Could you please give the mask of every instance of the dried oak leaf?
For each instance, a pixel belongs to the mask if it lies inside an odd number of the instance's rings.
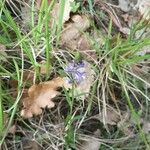
[[[117,125],[118,121],[119,123],[120,117],[120,116],[116,109],[112,108],[106,108],[106,114],[103,113],[103,111],[102,109],[102,113],[99,114],[92,117],[92,118],[97,119],[101,122],[105,123],[106,124],[113,125]]]
[[[87,40],[85,36],[80,36],[84,34],[81,33],[85,31],[90,27],[90,20],[88,16],[84,15],[75,15],[71,18],[72,20],[72,22],[70,22],[64,25],[63,31],[61,37],[61,41],[62,45],[71,49],[76,49],[80,46],[82,41],[86,41],[87,44]],[[88,47],[90,47],[89,45]]]
[[[71,3],[75,1],[73,0],[67,0],[65,3],[64,12],[63,16],[62,23],[64,23],[69,20],[70,16],[71,8],[72,10]],[[52,14],[52,16],[55,20],[58,25],[59,16],[61,8],[61,2],[55,4],[51,14]]]
[[[55,107],[53,106],[55,105],[53,101],[52,102],[52,98],[53,98],[60,94],[57,90],[58,86],[59,87],[65,86],[63,87],[67,88],[67,84],[65,83],[63,78],[57,77],[59,78],[54,78],[53,80],[41,83],[40,84],[36,84],[30,87],[28,91],[28,97],[24,98],[23,101],[23,109],[21,111],[21,116],[25,118],[30,118],[34,115],[38,115],[42,113],[42,108],[48,107],[49,108]]]

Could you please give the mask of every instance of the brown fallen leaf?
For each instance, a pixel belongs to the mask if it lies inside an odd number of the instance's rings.
[[[27,95],[27,89],[33,84],[35,77],[36,72],[34,71],[32,67],[31,67],[27,69],[24,69],[23,72],[23,79],[24,87],[22,95],[22,98],[25,98]],[[11,88],[10,91],[10,95],[11,93],[12,97],[16,97],[17,96],[17,92],[18,82],[17,80],[13,80],[13,79],[9,81],[9,84]],[[40,65],[39,68],[39,73],[42,75],[46,75],[47,72],[46,63],[45,61],[42,61],[38,64]],[[47,68],[50,69],[47,71],[50,71],[51,67]]]
[[[82,32],[83,32],[87,30],[90,26],[90,20],[88,16],[84,15],[75,15],[71,18],[73,22],[70,22],[64,25],[63,31],[61,37],[61,41],[62,45],[71,49],[77,49],[82,41],[84,41],[84,44],[85,42],[87,46],[87,40],[84,35],[81,38]]]
[[[96,119],[103,123],[104,123],[104,120],[107,125],[117,125],[118,129],[124,133],[125,135],[132,136],[134,133],[131,127],[132,127],[133,124],[132,124],[130,120],[131,116],[131,113],[128,111],[130,110],[118,112],[119,111],[114,108],[108,107],[107,108],[107,112],[106,110],[107,116],[105,116],[101,113],[91,117],[92,119]]]
[[[45,82],[38,84],[33,85],[29,88],[28,93],[28,97],[24,98],[23,101],[23,109],[21,111],[21,116],[25,118],[30,118],[34,115],[38,115],[42,113],[42,109],[40,108],[44,108],[46,107],[51,108],[55,106],[54,102],[52,101],[52,97],[53,98],[60,94],[57,90],[58,87],[63,87],[63,86],[67,88],[67,84],[66,84],[64,79],[60,77],[56,78],[53,79],[53,80]]]
[[[71,3],[72,2],[74,2],[74,0],[67,0],[65,3],[64,11],[62,23],[64,24],[65,22],[69,20],[70,16],[71,8],[72,10]],[[61,8],[61,2],[55,4],[53,9],[51,13],[52,15],[52,16],[58,25],[59,16]]]
[[[104,120],[106,124],[113,125],[117,125],[117,124],[121,119],[120,120],[120,115],[116,109],[112,108],[107,108],[106,111],[106,115],[101,114],[103,113],[99,114],[98,114],[92,117],[93,119],[97,119],[101,122],[104,122]]]

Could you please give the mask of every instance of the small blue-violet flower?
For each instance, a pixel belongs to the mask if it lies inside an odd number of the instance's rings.
[[[73,62],[68,64],[64,69],[64,71],[68,74],[67,81],[70,83],[75,83],[79,84],[80,83],[86,79],[86,72],[85,72],[86,70],[84,61],[77,62],[73,61]]]

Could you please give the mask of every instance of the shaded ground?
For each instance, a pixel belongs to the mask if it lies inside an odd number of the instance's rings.
[[[127,149],[138,150],[149,149],[150,140],[149,133],[150,129],[149,114],[150,80],[149,76],[150,72],[150,58],[150,41],[149,14],[146,13],[149,7],[149,0],[142,1],[138,3],[134,1],[129,2],[117,1],[103,1],[99,0],[91,1],[78,1],[72,2],[71,6],[62,7],[64,3],[56,3],[44,1],[43,3],[37,0],[35,4],[29,1],[17,3],[8,0],[7,3],[0,2],[1,6],[0,37],[0,80],[0,109],[1,149],[45,150],[46,149],[51,150],[56,149],[60,150],[67,149],[91,150],[108,149]],[[65,17],[63,17],[59,11],[64,11]],[[61,79],[57,82],[55,79]]]

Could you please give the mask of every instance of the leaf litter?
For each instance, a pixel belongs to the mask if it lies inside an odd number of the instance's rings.
[[[93,141],[93,138],[92,140],[93,136],[92,134],[91,137],[83,138],[82,137],[82,141],[81,144],[82,142],[81,147],[80,145],[78,149],[81,150],[92,150],[90,149],[95,150],[99,150],[101,145],[101,144],[102,143],[95,138],[101,136],[100,135],[100,130],[98,130],[94,132],[94,135],[95,139]]]
[[[32,116],[42,115],[43,109],[47,107],[48,108],[53,108],[55,105],[53,98],[60,96],[61,93],[56,90],[60,87],[64,88],[69,92],[70,98],[72,95],[72,91],[69,90],[73,90],[73,94],[75,98],[83,101],[89,98],[89,95],[95,79],[96,74],[90,62],[86,61],[85,58],[81,61],[77,62],[73,60],[68,63],[64,69],[64,71],[68,76],[54,78],[51,80],[42,82],[38,84],[32,84],[34,75],[27,75],[28,77],[23,81],[30,80],[32,85],[29,89],[26,88],[27,92],[22,98],[23,107],[21,111],[21,116],[24,118],[35,118]],[[72,4],[75,0],[67,0],[65,7],[62,22],[63,23],[62,32],[60,39],[60,46],[64,48],[64,49],[69,48],[72,52],[77,51],[81,52],[84,50],[88,50],[93,49],[92,45],[89,40],[85,33],[91,28],[91,16],[86,14],[78,14],[74,12],[72,13]],[[111,17],[114,24],[118,29],[118,31],[123,33],[126,37],[127,33],[128,35],[133,23],[134,18],[136,23],[139,19],[139,16],[135,17],[133,11],[139,11],[140,15],[145,21],[149,21],[149,0],[134,1],[126,0],[128,1],[119,0],[119,5],[115,7],[112,6],[107,3],[101,1],[99,7],[100,5],[101,10],[105,12],[110,17]],[[96,119],[103,123],[105,119],[107,125],[113,126],[117,126],[117,128],[123,132],[125,136],[131,135],[135,135],[134,131],[132,130],[133,124],[130,114],[127,110],[118,112],[118,110],[114,109],[106,108],[107,115],[103,117],[103,114],[96,113],[96,115],[92,116],[91,119]],[[98,150],[102,143],[93,139],[89,138],[86,142],[83,142],[80,149],[89,149]],[[22,13],[22,18],[24,27],[29,23],[31,18],[26,14],[31,14],[31,4],[27,3],[26,7],[21,9]],[[50,15],[55,21],[57,25],[60,12],[61,3],[60,2],[56,2]],[[142,118],[140,123],[143,124],[142,128],[145,133],[148,134],[150,130],[150,122]],[[149,47],[145,47],[145,49],[141,49],[141,53],[137,54],[142,56],[149,53]],[[36,4],[37,12],[40,10],[41,0],[36,0]],[[140,33],[136,32],[136,39],[142,35],[145,30],[139,30]],[[42,66],[40,72],[41,74],[45,74],[46,72],[45,66]],[[122,15],[116,13],[118,9],[121,9]],[[12,126],[12,132],[15,132],[15,126]],[[95,6],[99,1],[100,0],[95,0]],[[149,28],[147,28],[146,35],[149,31]],[[91,137],[97,133],[96,130]],[[47,1],[50,5],[51,0]],[[2,45],[2,48],[5,52],[5,49]],[[123,21],[119,18],[122,16]],[[93,56],[97,58],[96,54]],[[16,84],[15,88],[18,88]],[[102,132],[99,129],[98,132]],[[12,83],[13,88],[14,83]]]
[[[94,81],[94,70],[92,70],[90,64],[84,61],[84,62],[75,63],[71,63],[64,69],[66,73],[70,76],[62,78],[60,77],[52,79],[52,80],[33,85],[28,89],[28,97],[25,97],[23,100],[23,108],[21,112],[21,116],[22,116],[25,118],[30,118],[34,115],[38,115],[42,113],[42,109],[40,108],[46,108],[44,107],[53,108],[55,105],[52,99],[61,94],[56,90],[60,87],[64,87],[66,90],[71,89],[74,87],[73,91],[75,97],[78,97],[83,100],[89,95],[90,89]],[[72,91],[71,93],[70,91],[70,97],[71,95]],[[75,88],[74,86],[75,83]]]
[[[72,9],[71,4],[72,2],[73,4],[74,0],[67,0],[65,3],[63,16],[62,21],[63,24],[70,19],[70,14]],[[53,9],[52,12],[52,16],[57,24],[58,24],[59,16],[61,12],[60,13],[61,7],[61,1],[55,4]]]
[[[23,101],[23,109],[21,111],[21,116],[23,116],[25,118],[30,118],[34,115],[38,115],[42,113],[42,108],[48,107],[49,108],[53,108],[55,105],[52,99],[60,94],[57,90],[58,87],[66,87],[67,85],[65,83],[63,78],[57,77],[59,78],[54,78],[53,80],[41,83],[37,85],[36,84],[31,86],[28,90],[28,97],[24,98]]]
[[[81,44],[79,42],[82,40],[86,40],[86,38],[82,33],[87,30],[90,26],[90,21],[88,16],[84,15],[73,15],[71,19],[73,22],[68,23],[64,25],[63,31],[61,37],[62,46],[63,45],[71,49],[75,49],[79,48]]]

